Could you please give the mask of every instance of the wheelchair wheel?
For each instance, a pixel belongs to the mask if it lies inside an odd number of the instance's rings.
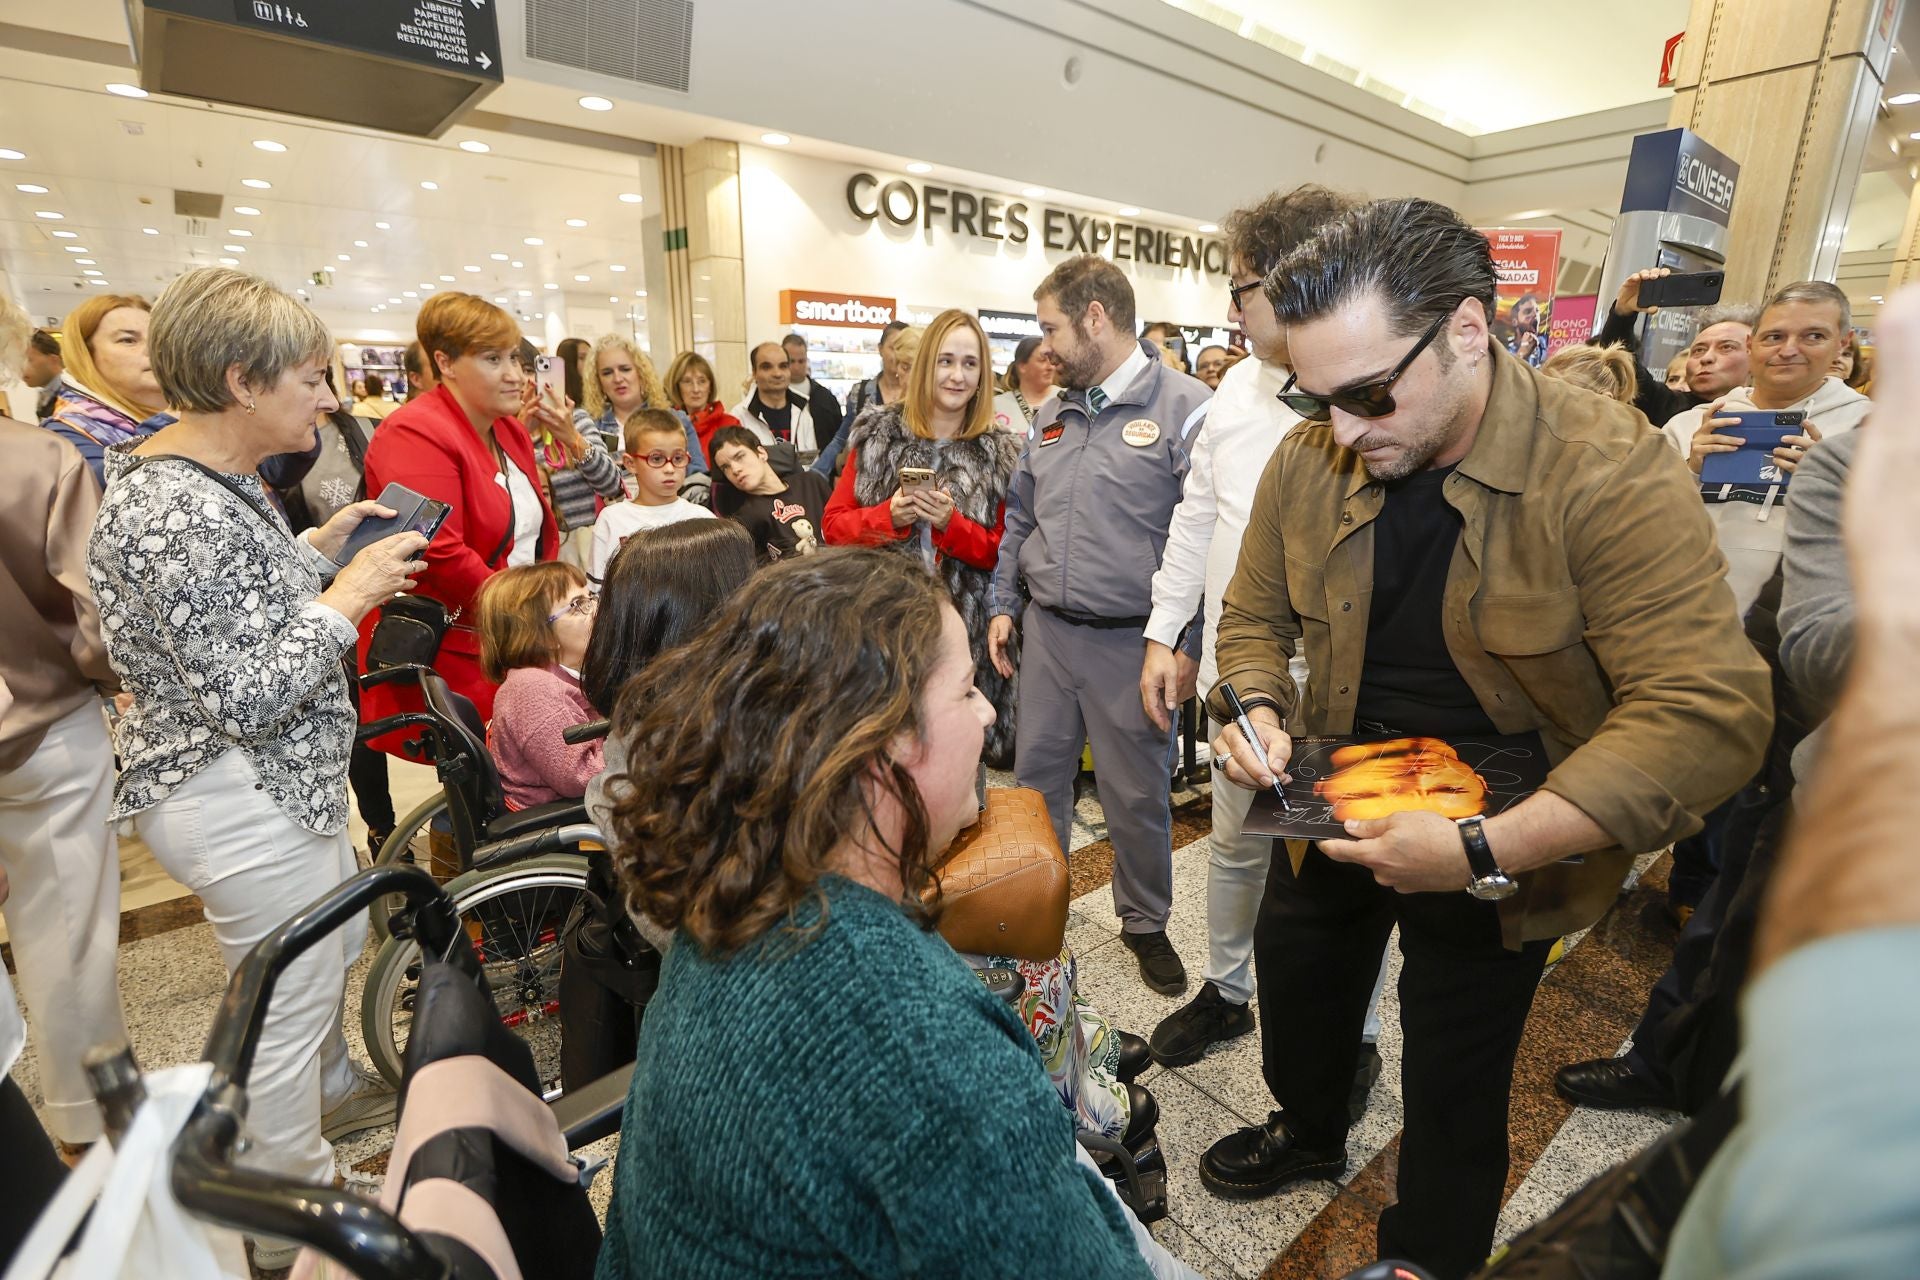
[[[505,867],[468,872],[446,886],[486,976],[505,1025],[529,1043],[546,1100],[560,1096],[561,1038],[558,998],[565,922],[587,886],[587,858],[578,854],[549,854]],[[415,992],[421,971],[420,949],[413,940],[389,937],[370,967],[362,1002],[362,1029],[371,1064],[397,1088],[401,1084]]]
[[[434,820],[447,812],[448,804],[445,792],[441,791],[427,798],[397,821],[373,864],[382,865],[398,861],[410,861],[422,868],[431,871],[429,831]],[[398,895],[389,895],[376,901],[369,911],[370,927],[376,940],[383,943],[389,938],[388,920],[391,914],[404,906],[404,899]]]

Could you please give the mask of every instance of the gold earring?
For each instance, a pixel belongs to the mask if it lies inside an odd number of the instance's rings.
[[[250,400],[247,404],[246,409],[247,413],[251,415],[255,413],[256,409],[256,405],[254,401]]]

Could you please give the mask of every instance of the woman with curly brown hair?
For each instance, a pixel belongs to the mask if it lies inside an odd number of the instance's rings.
[[[867,1276],[1146,1276],[1126,1215],[1095,1170],[1077,1160],[1072,1121],[1052,1090],[1031,1036],[930,928],[939,906],[920,907],[939,856],[977,810],[973,779],[992,710],[975,688],[965,629],[941,587],[911,559],[872,549],[786,560],[760,573],[692,642],[664,654],[638,674],[626,697],[644,712],[620,731],[629,767],[613,786],[615,859],[631,906],[676,932],[641,1034],[599,1275],[610,1280],[645,1274],[764,1275],[831,1272]]]

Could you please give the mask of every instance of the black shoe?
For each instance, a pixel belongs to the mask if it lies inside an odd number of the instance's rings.
[[[1147,933],[1122,933],[1122,941],[1137,957],[1143,981],[1151,989],[1161,994],[1173,996],[1183,993],[1187,983],[1187,975],[1183,964],[1164,930]]]
[[[1152,1134],[1160,1114],[1157,1100],[1145,1087],[1137,1084],[1130,1084],[1126,1086],[1129,1097],[1129,1119],[1120,1141],[1131,1151],[1144,1138]]]
[[[1366,1112],[1371,1090],[1382,1071],[1382,1060],[1376,1044],[1363,1041],[1349,1099],[1349,1116],[1351,1124],[1358,1124]]]
[[[1652,1107],[1678,1109],[1678,1102],[1667,1087],[1634,1071],[1624,1056],[1580,1062],[1561,1068],[1554,1078],[1555,1091],[1563,1098],[1580,1105],[1604,1109],[1619,1109]]]
[[[1256,1024],[1249,1005],[1228,1002],[1211,982],[1205,982],[1193,1000],[1164,1019],[1153,1032],[1149,1043],[1154,1060],[1166,1068],[1188,1065],[1200,1060],[1211,1045],[1233,1039],[1251,1032]]]
[[[1136,1080],[1152,1062],[1147,1040],[1124,1031],[1115,1031],[1119,1047],[1117,1077],[1120,1083],[1129,1084]]]
[[[1336,1179],[1347,1170],[1346,1148],[1311,1150],[1300,1147],[1282,1112],[1274,1111],[1265,1125],[1245,1127],[1214,1143],[1200,1159],[1201,1183],[1217,1195],[1233,1199],[1258,1199],[1296,1182],[1315,1178]]]

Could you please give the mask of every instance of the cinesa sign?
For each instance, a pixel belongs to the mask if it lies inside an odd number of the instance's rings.
[[[1023,245],[1037,237],[1044,250],[1101,254],[1119,262],[1136,262],[1221,276],[1229,275],[1225,241],[1045,206],[1035,209],[1027,203],[968,191],[899,180],[883,182],[871,172],[857,172],[849,179],[846,189],[847,206],[856,218],[869,224],[879,219],[892,226],[930,231],[937,226],[951,234]]]

